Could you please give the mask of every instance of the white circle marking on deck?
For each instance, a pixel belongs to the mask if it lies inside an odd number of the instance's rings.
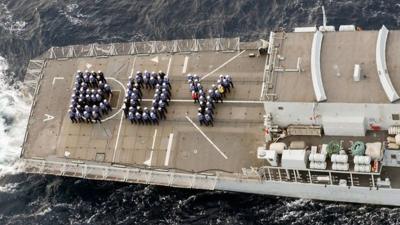
[[[112,80],[116,82],[122,87],[124,92],[123,96],[125,96],[126,92],[126,89],[124,85],[119,81],[115,78],[111,77],[106,77],[106,79]],[[110,116],[100,121],[104,122],[109,120],[113,118],[122,111],[123,104],[120,109],[117,112]]]

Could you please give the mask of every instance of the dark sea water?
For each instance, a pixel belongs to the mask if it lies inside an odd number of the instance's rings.
[[[24,127],[29,110],[29,102],[14,89],[22,79],[28,60],[40,54],[51,46],[58,46],[96,42],[101,43],[131,41],[240,36],[244,40],[254,40],[266,37],[269,31],[282,27],[288,30],[297,26],[308,26],[322,23],[321,4],[327,10],[328,24],[338,26],[342,24],[354,24],[366,29],[378,29],[383,23],[390,29],[399,29],[400,1],[390,0],[319,1],[311,0],[237,0],[130,0],[0,0],[0,167],[2,171],[10,170],[9,164],[18,157],[20,141],[23,137]],[[9,174],[0,179],[0,225],[11,224],[156,224],[370,224],[400,224],[400,209],[397,208],[303,200],[287,198],[212,191],[202,191],[109,182],[94,181],[48,176],[16,174]]]

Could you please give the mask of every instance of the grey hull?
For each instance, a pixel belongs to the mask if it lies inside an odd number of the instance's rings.
[[[335,185],[305,184],[300,184],[284,182],[265,181],[263,182],[244,182],[220,179],[216,184],[215,189],[228,191],[252,193],[269,195],[293,197],[298,198],[345,202],[357,203],[374,204],[385,205],[400,206],[400,190],[387,188],[375,189],[371,189],[367,187],[343,187]]]

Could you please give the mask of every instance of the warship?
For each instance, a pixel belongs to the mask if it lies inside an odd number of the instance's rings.
[[[282,29],[271,32],[264,40],[244,42],[237,38],[219,38],[81,45],[54,47],[29,62],[24,82],[27,90],[34,96],[18,165],[22,172],[91,179],[208,190],[219,190],[321,200],[400,206],[400,112],[398,91],[400,91],[400,31],[390,31],[384,26],[378,31],[364,31],[351,24],[338,27],[324,25],[319,27],[298,27],[289,32]],[[98,91],[99,81],[95,85],[81,80],[104,73],[104,81],[111,89],[108,94],[101,93],[100,103],[105,99],[110,108],[103,111],[101,118],[91,109],[97,118],[79,116],[75,120],[70,114],[80,111],[74,107],[80,104],[79,90],[85,85],[84,91]],[[155,110],[154,120],[148,119],[147,111],[158,103],[160,88],[167,88],[168,98],[163,102],[162,112],[166,118],[161,119]],[[146,74],[152,74],[159,83],[147,87]],[[204,103],[212,105],[212,114],[204,114]],[[142,94],[131,103],[133,87]],[[215,101],[214,92],[224,95],[223,102]],[[222,81],[228,78],[232,81],[219,92]],[[83,96],[83,105],[94,103]],[[140,109],[140,119],[135,118],[138,105]],[[212,120],[204,121],[204,115],[212,115]]]

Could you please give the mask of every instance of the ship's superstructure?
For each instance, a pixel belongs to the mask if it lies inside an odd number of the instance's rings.
[[[59,47],[52,48],[41,57],[30,62],[25,82],[35,96],[21,155],[21,168],[27,172],[127,182],[213,190],[214,189],[338,201],[394,205],[400,205],[400,156],[398,152],[400,141],[400,108],[398,104],[400,85],[398,54],[400,31],[390,31],[384,26],[378,31],[358,31],[352,25],[340,27],[337,31],[331,26],[296,28],[293,32],[273,31],[267,39],[256,42],[240,42],[239,38],[202,39],[98,45]],[[138,71],[162,71],[167,75],[171,88],[165,119],[154,123],[139,124],[129,119],[124,107],[132,89],[129,84]],[[72,123],[67,113],[76,79],[76,70],[102,70],[113,94],[107,96],[113,110],[102,118],[101,123]],[[197,118],[199,105],[192,100],[186,74],[199,74],[199,81],[207,92],[221,75],[230,75],[235,85],[226,96],[223,103],[217,103],[213,113],[214,126],[201,126]],[[131,104],[152,108],[156,88],[142,88],[142,97]]]

